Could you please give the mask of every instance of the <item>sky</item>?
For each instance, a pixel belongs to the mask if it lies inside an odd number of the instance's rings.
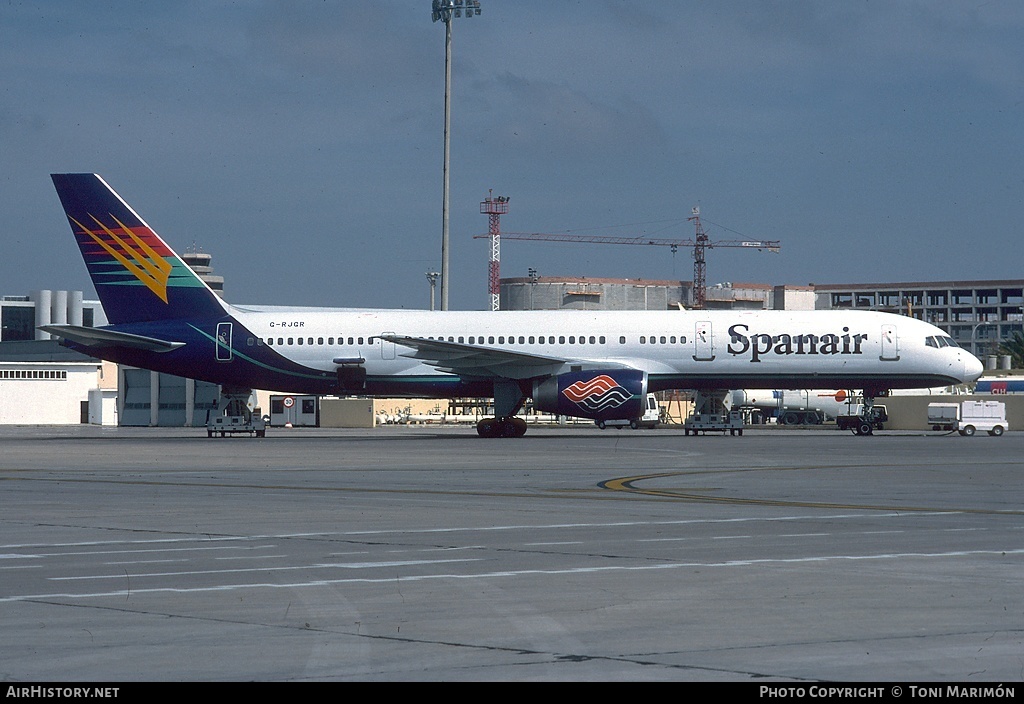
[[[619,0],[481,0],[481,16],[453,19],[450,179],[450,309],[487,310],[488,223],[479,203],[490,194],[510,197],[502,231],[692,239],[695,205],[710,240],[780,240],[779,254],[721,247],[707,252],[707,282],[755,282],[775,285],[1024,278],[1024,4],[1016,0],[730,0],[656,3]],[[445,26],[431,21],[430,0],[273,0],[141,2],[134,0],[3,0],[0,15],[0,209],[3,217],[0,295],[25,295],[36,289],[80,290],[95,295],[48,174],[58,172],[98,172],[174,249],[207,251],[232,303],[405,308],[429,308],[428,272],[441,266]],[[501,276],[578,276],[692,280],[692,252],[661,247],[504,240],[501,252]]]

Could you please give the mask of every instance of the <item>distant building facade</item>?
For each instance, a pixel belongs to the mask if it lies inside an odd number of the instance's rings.
[[[504,310],[673,310],[693,307],[693,282],[687,281],[575,277],[532,277],[506,278],[500,280],[500,307]],[[725,282],[708,287],[706,291],[706,308],[711,309],[762,310],[768,309],[813,310],[815,306],[813,287],[787,286],[774,286],[758,283],[737,283]]]
[[[17,296],[7,295],[0,297],[0,342],[35,340],[48,340],[53,337],[48,333],[38,330],[38,326],[56,324],[83,325],[89,327],[99,327],[108,323],[99,300],[84,300],[82,291],[52,290],[37,290],[26,296]]]
[[[1016,332],[1024,332],[1024,280],[983,280],[858,284],[814,284],[817,309],[857,309],[893,312],[924,320],[944,330],[961,346],[983,359],[989,355],[995,355],[1001,341],[1008,339]]]
[[[680,305],[688,308],[692,297],[692,284],[680,281],[578,277],[551,277],[532,276],[521,278],[505,278],[500,280],[500,309],[505,310],[656,310],[678,309]]]
[[[112,389],[116,383],[115,366],[62,347],[54,340],[19,340],[0,343],[0,425],[69,425],[89,422],[90,392],[105,388]],[[110,413],[105,422],[114,423],[114,416]]]

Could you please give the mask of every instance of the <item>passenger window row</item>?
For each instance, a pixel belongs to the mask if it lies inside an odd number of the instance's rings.
[[[561,345],[606,344],[606,336],[571,336],[543,336],[513,336],[431,336],[426,339],[474,345],[537,344]],[[286,338],[259,338],[258,344],[282,346],[306,345],[335,346],[335,338],[312,337]],[[687,338],[683,336],[652,335],[639,337],[639,344],[686,344]],[[372,344],[377,340],[373,337],[339,337],[337,339],[337,346],[350,346]],[[627,336],[619,336],[619,344],[626,344]],[[942,338],[953,344],[949,338]],[[930,346],[937,346],[930,341]]]
[[[303,338],[282,338],[277,338],[267,338],[265,341],[267,345],[276,345],[280,346],[287,345],[319,345],[321,346],[325,344],[325,338],[321,337],[315,338],[311,337]],[[364,337],[347,337],[347,345],[351,346],[364,344]],[[335,345],[335,337],[328,337],[326,340],[326,345],[331,346]],[[346,345],[345,337],[337,337],[337,345]],[[374,338],[368,338],[369,344],[373,344]],[[260,345],[264,340],[260,338]]]

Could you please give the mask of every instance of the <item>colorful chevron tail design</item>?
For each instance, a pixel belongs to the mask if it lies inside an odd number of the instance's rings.
[[[226,312],[219,298],[174,252],[141,217],[97,174],[53,174],[51,176],[107,317],[114,324],[185,318],[220,317]]]
[[[628,390],[621,386],[610,376],[602,374],[587,381],[578,381],[567,387],[562,392],[564,396],[581,407],[596,415],[617,407],[629,401],[632,397]]]

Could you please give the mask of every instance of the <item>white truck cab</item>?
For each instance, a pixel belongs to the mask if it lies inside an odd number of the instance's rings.
[[[655,394],[647,394],[646,399],[644,412],[641,417],[632,419],[600,420],[594,422],[599,428],[604,429],[610,427],[620,428],[628,426],[634,429],[656,427],[660,422],[660,409]]]

